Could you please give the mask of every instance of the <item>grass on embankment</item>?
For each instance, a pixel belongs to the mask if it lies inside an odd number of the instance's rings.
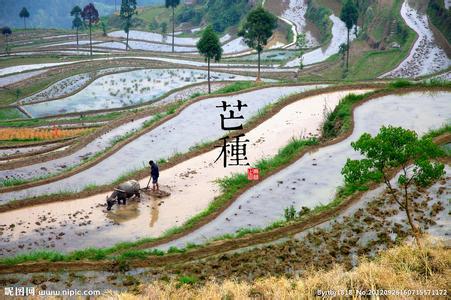
[[[74,123],[90,123],[106,121],[111,121],[119,118],[129,113],[136,112],[133,110],[128,112],[120,111],[115,111],[107,113],[98,114],[92,115],[83,115],[82,117],[70,118],[48,119],[35,119],[13,120],[3,120],[0,116],[0,127],[12,127],[16,128],[25,127],[50,126],[63,124]]]
[[[72,252],[68,254],[64,254],[53,251],[37,251],[24,254],[9,258],[0,258],[0,264],[12,265],[26,262],[43,260],[48,261],[72,261],[84,259],[98,260],[107,258],[110,254],[137,246],[149,242],[159,240],[156,238],[148,238],[133,242],[129,242],[121,243],[109,248],[90,248]],[[205,210],[191,218],[181,226],[172,228],[165,232],[160,239],[190,229],[201,221],[207,216],[217,211],[235,196],[237,191],[247,186],[252,183],[247,178],[246,174],[237,174],[217,181],[222,189],[222,194],[213,200]],[[277,155],[272,158],[260,160],[255,165],[260,171],[262,177],[269,172],[291,161],[297,154],[308,146],[314,145],[318,142],[314,139],[306,140],[298,140],[294,139],[288,145],[281,149]],[[161,251],[130,250],[124,252],[118,256],[108,257],[119,260],[124,258],[139,257],[151,255],[164,255]],[[185,250],[173,248],[167,251],[171,253],[184,251]]]
[[[430,80],[423,82],[414,82],[401,79],[389,83],[385,89],[380,90],[358,95],[350,94],[341,99],[339,103],[334,110],[328,113],[322,129],[322,138],[333,138],[349,130],[351,125],[352,111],[352,106],[355,104],[372,95],[384,91],[394,91],[397,89],[413,87],[428,87],[435,88],[433,87],[451,88],[451,82],[439,80]]]
[[[396,292],[427,291],[435,290],[445,295],[448,288],[447,271],[450,265],[451,250],[440,243],[435,243],[427,239],[423,249],[406,244],[381,252],[374,260],[360,259],[359,266],[347,271],[345,266],[336,265],[327,270],[306,269],[302,275],[294,278],[280,277],[264,277],[248,282],[239,282],[229,278],[223,281],[212,279],[203,284],[193,280],[186,280],[187,275],[178,280],[164,281],[155,281],[143,287],[138,295],[125,292],[117,292],[113,297],[123,299],[135,299],[164,298],[170,295],[174,299],[252,299],[256,297],[263,299],[310,299],[315,295],[334,298],[338,295],[318,295],[317,291],[332,291],[341,292],[351,291],[355,294],[347,296],[356,296],[357,291],[371,291],[375,292],[383,290]],[[408,294],[395,296],[392,297],[412,297]]]
[[[16,108],[0,108],[0,124],[2,120],[15,119],[19,119],[26,118],[26,116],[20,111]]]
[[[237,174],[217,181],[222,189],[222,194],[216,198],[204,211],[193,217],[180,227],[171,228],[158,238],[148,238],[133,242],[126,242],[118,244],[113,247],[96,249],[91,248],[67,254],[45,251],[35,252],[14,257],[0,259],[0,264],[16,264],[25,262],[42,260],[67,261],[82,259],[100,259],[107,258],[122,261],[126,258],[140,258],[152,255],[163,255],[164,253],[160,251],[135,250],[131,248],[159,240],[184,231],[191,228],[200,222],[207,216],[216,211],[235,196],[238,191],[245,188],[250,184],[245,174]],[[431,81],[427,83],[414,83],[403,80],[392,82],[387,88],[361,95],[350,95],[342,99],[334,111],[328,116],[324,126],[338,129],[328,133],[331,138],[343,133],[350,128],[353,104],[363,100],[375,93],[386,91],[394,91],[399,88],[412,87],[441,87],[450,88],[451,84],[437,81]],[[345,186],[339,189],[337,197],[327,204],[318,206],[304,214],[298,213],[297,217],[290,220],[283,220],[277,221],[265,228],[255,228],[241,229],[237,233],[216,238],[221,239],[239,238],[249,234],[266,231],[300,221],[304,221],[312,216],[334,208],[341,204],[345,198],[362,188],[351,186]],[[317,144],[315,139],[310,140],[293,140],[286,146],[273,158],[261,160],[255,164],[263,177],[274,169],[289,163],[306,147]],[[450,126],[448,125],[444,128],[431,132],[429,137],[437,136],[450,130]],[[183,252],[198,245],[189,245],[184,249],[171,248],[168,253]],[[119,251],[123,252],[118,256],[110,255]],[[334,123],[341,124],[335,127]]]

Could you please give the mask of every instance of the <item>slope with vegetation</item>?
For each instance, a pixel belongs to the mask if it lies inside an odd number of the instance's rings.
[[[449,44],[451,41],[451,11],[445,7],[444,0],[430,0],[428,5],[427,12],[430,19],[431,23],[437,27],[444,36]]]

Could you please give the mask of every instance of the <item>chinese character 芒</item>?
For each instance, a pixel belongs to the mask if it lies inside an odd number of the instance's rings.
[[[241,140],[240,138],[245,136],[242,134],[235,137],[235,138],[228,142],[229,136],[219,139],[223,141],[223,146],[215,146],[222,148],[221,152],[218,157],[215,161],[215,163],[223,156],[223,167],[232,166],[248,166],[249,163],[242,164],[241,161],[247,161],[247,147],[246,143],[250,140]]]
[[[227,118],[224,114],[220,114],[221,118],[221,128],[224,130],[240,130],[243,128],[242,124],[241,124],[237,126],[226,126],[225,123],[226,120],[231,120],[244,119],[243,115],[239,116],[235,116],[235,111],[231,109],[230,111],[229,109],[229,115]],[[222,108],[224,112],[226,111],[228,107],[234,107],[238,109],[240,112],[242,107],[247,107],[247,104],[242,104],[241,100],[237,100],[237,105],[233,106],[232,106],[225,101],[222,101],[222,105],[218,106],[215,107],[220,108]]]

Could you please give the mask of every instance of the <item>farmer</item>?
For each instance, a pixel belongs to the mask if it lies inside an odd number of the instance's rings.
[[[159,168],[157,164],[152,160],[149,161],[150,169],[150,173],[152,180],[153,188],[152,186],[152,191],[159,191],[158,179],[159,175]]]

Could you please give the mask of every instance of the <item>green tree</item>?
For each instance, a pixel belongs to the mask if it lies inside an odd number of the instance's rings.
[[[303,61],[304,59],[305,50],[307,47],[307,43],[306,34],[304,33],[300,33],[297,37],[296,44],[299,49],[299,59],[300,59],[299,64],[299,68],[301,71],[304,67]]]
[[[217,35],[213,30],[212,26],[207,26],[207,28],[203,31],[202,36],[196,45],[198,50],[200,54],[204,56],[208,64],[208,92],[211,93],[210,78],[210,60],[213,59],[217,62],[220,61],[222,54],[223,50],[219,39]]]
[[[102,34],[105,38],[107,35],[107,24],[103,21],[100,22],[100,23],[102,30]]]
[[[160,26],[161,28],[161,30],[163,37],[164,42],[166,42],[167,38],[167,34],[166,36],[167,30],[167,26],[168,26],[166,22],[162,22]]]
[[[160,25],[162,34],[165,35],[167,32],[167,28],[168,24],[166,22],[162,22]]]
[[[26,29],[26,19],[30,17],[30,14],[26,8],[27,7],[23,7],[20,12],[19,14],[20,18],[23,18],[24,22],[24,29]]]
[[[99,20],[99,14],[95,7],[92,3],[89,3],[89,4],[85,6],[81,14],[82,19],[86,22],[88,22],[89,29],[90,47],[90,56],[92,56],[92,24],[96,24]]]
[[[172,52],[174,52],[174,42],[175,24],[175,7],[176,7],[180,4],[180,0],[165,0],[165,7],[167,8],[171,7],[172,9],[172,47]]]
[[[258,54],[258,72],[257,81],[261,80],[260,79],[260,56],[264,46],[266,45],[268,40],[272,35],[274,30],[277,26],[277,18],[272,14],[260,6],[250,12],[247,16],[243,26],[237,35],[243,37],[245,43],[251,48],[255,49]]]
[[[357,24],[358,16],[358,11],[356,6],[352,0],[346,0],[346,1],[341,11],[340,18],[345,24],[347,29],[347,49],[346,66],[346,70],[348,70],[349,59],[350,39],[350,31],[353,27],[353,26]]]
[[[443,154],[443,151],[428,138],[421,138],[420,140],[415,132],[398,127],[387,126],[389,127],[382,127],[377,135],[373,137],[369,134],[365,133],[355,142],[351,143],[352,147],[363,155],[364,159],[356,160],[348,159],[342,171],[346,183],[356,187],[361,186],[365,186],[370,182],[376,181],[377,182],[383,181],[387,188],[389,193],[395,202],[405,211],[407,219],[417,243],[420,247],[420,237],[421,231],[415,223],[412,215],[411,198],[413,200],[411,186],[424,187],[439,179],[444,173],[444,165],[433,160]],[[401,168],[401,174],[397,180],[398,188],[391,183],[389,177],[390,171]]]
[[[73,21],[72,22],[72,26],[73,30],[75,27],[76,31],[77,50],[78,53],[79,45],[79,31],[81,27],[82,29],[83,23],[80,17],[81,11],[82,11],[80,7],[78,5],[73,7],[70,13],[70,15],[74,17]]]
[[[6,54],[9,54],[9,50],[8,37],[12,34],[12,30],[8,27],[4,27],[1,29],[2,33],[2,34],[5,38],[5,50]]]
[[[129,30],[130,28],[133,15],[137,14],[137,5],[136,0],[122,0],[120,15],[121,18],[124,22],[124,30],[127,35],[126,40],[126,51],[128,51],[129,45],[128,47],[129,35]]]

